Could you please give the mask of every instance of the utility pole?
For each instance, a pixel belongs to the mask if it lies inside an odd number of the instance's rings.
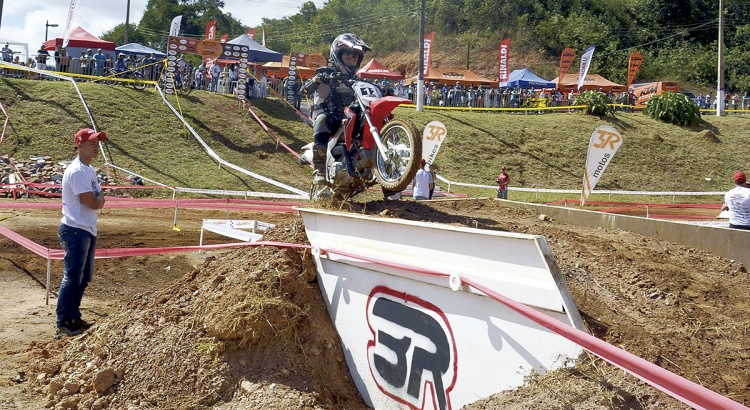
[[[417,95],[417,111],[423,111],[424,89],[424,73],[425,63],[424,59],[425,45],[424,39],[425,35],[425,0],[420,0],[420,18],[419,35],[420,37],[419,42],[420,46],[419,53],[418,74]]]
[[[0,1],[0,27],[1,25],[2,18],[3,2],[5,1],[1,0]]]
[[[125,23],[124,40],[124,44],[129,44],[128,38],[129,24],[129,16],[130,4],[130,0],[127,0],[126,19]]]
[[[719,0],[719,11],[718,56],[718,71],[717,75],[718,77],[717,86],[716,115],[720,116],[724,115],[725,111],[724,103],[725,99],[724,70],[724,37],[723,32],[724,28],[723,7],[723,0]]]

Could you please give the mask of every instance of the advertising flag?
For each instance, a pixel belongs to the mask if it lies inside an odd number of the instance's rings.
[[[182,15],[180,15],[173,18],[170,28],[170,33],[169,35],[173,37],[179,35],[179,30],[181,25]]]
[[[620,134],[614,127],[608,125],[604,125],[597,128],[591,135],[584,172],[581,200],[581,208],[591,193],[622,143],[623,140]]]
[[[422,145],[423,143],[422,159],[425,159],[427,164],[433,164],[441,145],[447,136],[447,128],[441,121],[433,121],[428,123],[423,132],[423,138]]]
[[[629,88],[633,81],[644,59],[640,53],[636,51],[636,52],[631,53],[629,61],[628,70],[628,75],[626,88]]]
[[[561,55],[559,67],[558,86],[559,89],[559,83],[562,82],[563,77],[567,74],[574,61],[576,56],[576,51],[572,48],[567,48],[563,50]]]
[[[70,27],[76,10],[79,2],[78,0],[71,0],[69,7],[69,11],[65,29],[65,32],[62,47],[64,48],[68,46],[69,38]]]
[[[265,47],[266,45],[266,41],[265,30],[263,27],[262,32],[262,41],[261,45]]]
[[[498,54],[499,82],[507,82],[509,74],[508,67],[508,60],[510,43],[511,39],[507,38],[501,42],[499,47]]]
[[[207,23],[205,30],[205,38],[209,40],[215,40],[216,38],[216,28],[217,20],[212,20]]]
[[[577,84],[578,82],[578,90],[580,90],[582,86],[590,66],[594,51],[595,47],[596,46],[592,45],[585,50],[581,57],[578,79]]]
[[[431,32],[426,34],[425,33],[424,42],[424,47],[423,52],[424,62],[423,75],[428,75],[431,62],[431,53],[434,40],[435,32]]]
[[[257,32],[257,28],[251,28],[253,29],[249,29],[246,33],[250,38],[254,40],[254,38]]]
[[[228,33],[223,34],[220,40],[220,43],[226,43],[226,42],[228,38]]]

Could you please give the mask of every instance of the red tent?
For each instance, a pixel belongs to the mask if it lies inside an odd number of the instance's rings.
[[[71,30],[69,34],[69,40],[68,47],[72,48],[91,49],[95,51],[99,48],[109,51],[115,52],[115,43],[113,42],[103,40],[89,33],[80,26]],[[54,50],[57,45],[63,46],[63,36],[44,42],[44,48],[47,50]]]
[[[378,62],[373,58],[364,66],[357,73],[360,77],[369,79],[388,80],[399,80],[404,79],[404,76],[399,73],[391,71],[385,66]]]

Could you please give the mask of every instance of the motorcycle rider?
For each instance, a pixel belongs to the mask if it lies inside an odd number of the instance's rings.
[[[315,76],[305,83],[305,88],[308,94],[314,93],[314,104],[311,109],[314,120],[313,132],[314,136],[313,160],[313,184],[317,186],[329,184],[326,180],[326,169],[327,143],[332,133],[336,133],[342,122],[345,107],[355,101],[354,91],[351,87],[351,83],[342,79],[353,80],[364,58],[364,53],[372,49],[363,40],[354,34],[344,33],[335,38],[330,47],[329,66],[318,68]]]

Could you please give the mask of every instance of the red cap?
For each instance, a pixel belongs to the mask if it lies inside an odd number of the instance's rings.
[[[421,159],[420,162],[420,166],[423,167],[426,165],[426,161],[425,159]]]
[[[95,130],[89,128],[85,128],[78,131],[75,136],[74,142],[76,147],[80,147],[81,143],[86,141],[97,140],[102,141],[106,140],[106,133],[102,131],[97,133]]]
[[[734,180],[736,184],[744,184],[746,181],[746,176],[744,172],[740,171],[734,174]]]

